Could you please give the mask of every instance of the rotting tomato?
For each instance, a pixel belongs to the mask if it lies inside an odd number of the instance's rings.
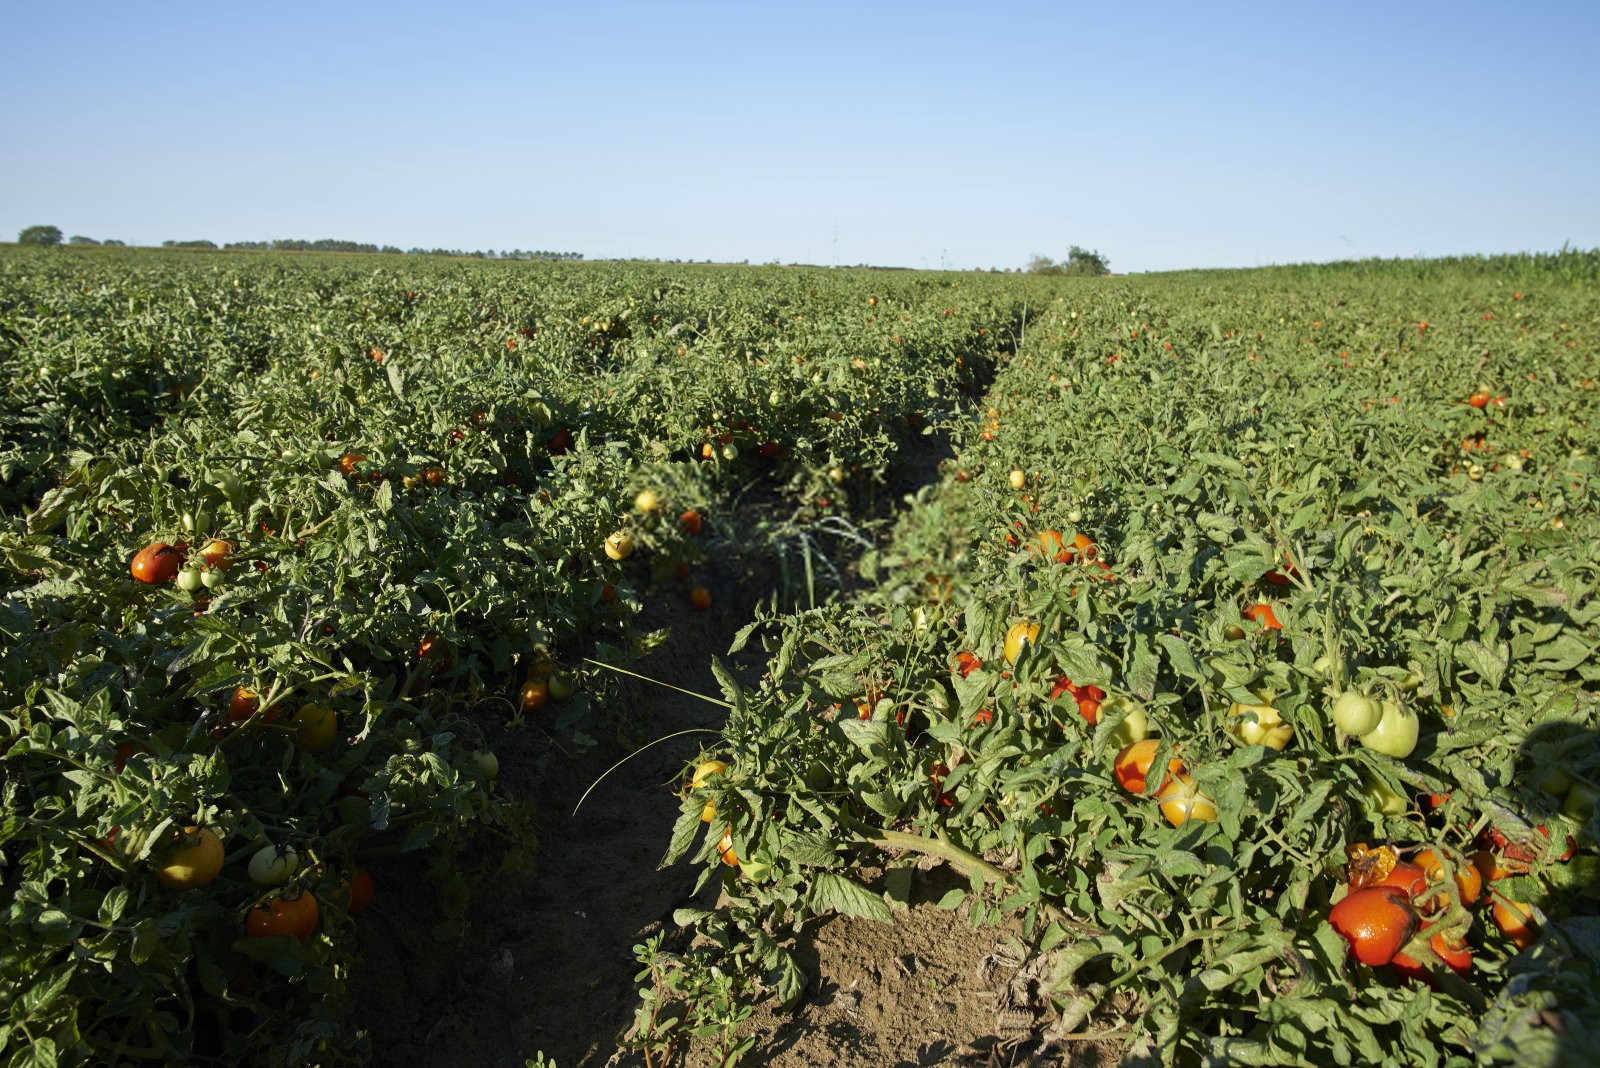
[[[183,566],[186,547],[180,543],[175,546],[157,540],[137,552],[132,559],[130,569],[133,578],[145,584],[162,584],[174,578]]]
[[[246,916],[246,935],[251,938],[280,936],[294,937],[304,941],[314,933],[318,921],[319,909],[315,895],[302,891],[294,896],[275,894],[253,907]]]
[[[1351,954],[1361,963],[1373,966],[1388,964],[1417,931],[1419,918],[1403,890],[1390,886],[1373,886],[1350,893],[1330,910],[1329,923],[1349,944]]]

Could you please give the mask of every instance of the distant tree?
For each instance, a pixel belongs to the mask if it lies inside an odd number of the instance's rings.
[[[57,246],[63,242],[63,234],[59,227],[51,225],[37,225],[28,227],[19,232],[18,243],[24,245]]]
[[[125,247],[125,242],[118,239],[106,239],[101,243],[105,247]]]
[[[1109,260],[1098,251],[1092,251],[1073,245],[1069,251],[1068,259],[1063,266],[1063,273],[1070,275],[1088,275],[1097,276],[1109,274]]]
[[[73,235],[68,240],[68,245],[98,247],[102,243],[94,238],[82,235]]]
[[[1110,274],[1108,259],[1097,251],[1092,251],[1073,245],[1070,249],[1067,259],[1058,263],[1047,256],[1036,254],[1031,258],[1025,270],[1031,274],[1089,276]]]

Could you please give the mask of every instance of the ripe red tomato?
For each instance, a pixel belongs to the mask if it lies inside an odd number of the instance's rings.
[[[693,608],[699,611],[705,611],[710,609],[712,602],[711,592],[705,586],[695,586],[690,590],[689,599]]]
[[[351,881],[349,890],[348,911],[353,914],[359,913],[369,905],[374,895],[374,886],[371,874],[363,868],[356,871]]]
[[[1375,966],[1389,963],[1417,930],[1419,919],[1404,890],[1391,886],[1373,886],[1350,893],[1330,910],[1329,923],[1349,944],[1352,956],[1364,964]]]
[[[684,533],[690,536],[699,536],[703,528],[703,519],[698,510],[692,508],[683,512],[679,517],[679,524]]]
[[[176,547],[160,541],[149,544],[134,555],[130,565],[130,572],[135,579],[145,584],[162,584],[173,579],[181,568],[184,561],[186,547],[180,542]]]
[[[246,918],[246,933],[248,937],[290,936],[305,940],[313,934],[317,924],[319,909],[315,895],[302,891],[292,897],[275,894],[251,909]]]
[[[952,670],[964,678],[968,677],[972,672],[982,667],[983,661],[970,651],[963,651],[957,654]]]

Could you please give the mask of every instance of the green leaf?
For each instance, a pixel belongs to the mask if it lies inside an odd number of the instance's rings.
[[[869,919],[887,923],[891,921],[890,909],[881,897],[843,876],[827,872],[820,872],[815,876],[809,897],[811,907],[819,912],[832,913]]]

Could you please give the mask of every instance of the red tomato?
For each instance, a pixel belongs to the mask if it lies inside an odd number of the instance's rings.
[[[145,584],[162,584],[171,580],[181,568],[185,557],[185,547],[180,542],[176,547],[160,541],[149,544],[134,555],[130,565],[130,572],[135,579]]]
[[[1375,966],[1389,963],[1417,930],[1419,919],[1404,890],[1390,886],[1374,886],[1351,893],[1330,910],[1329,922],[1348,943],[1352,955],[1362,963]]]

